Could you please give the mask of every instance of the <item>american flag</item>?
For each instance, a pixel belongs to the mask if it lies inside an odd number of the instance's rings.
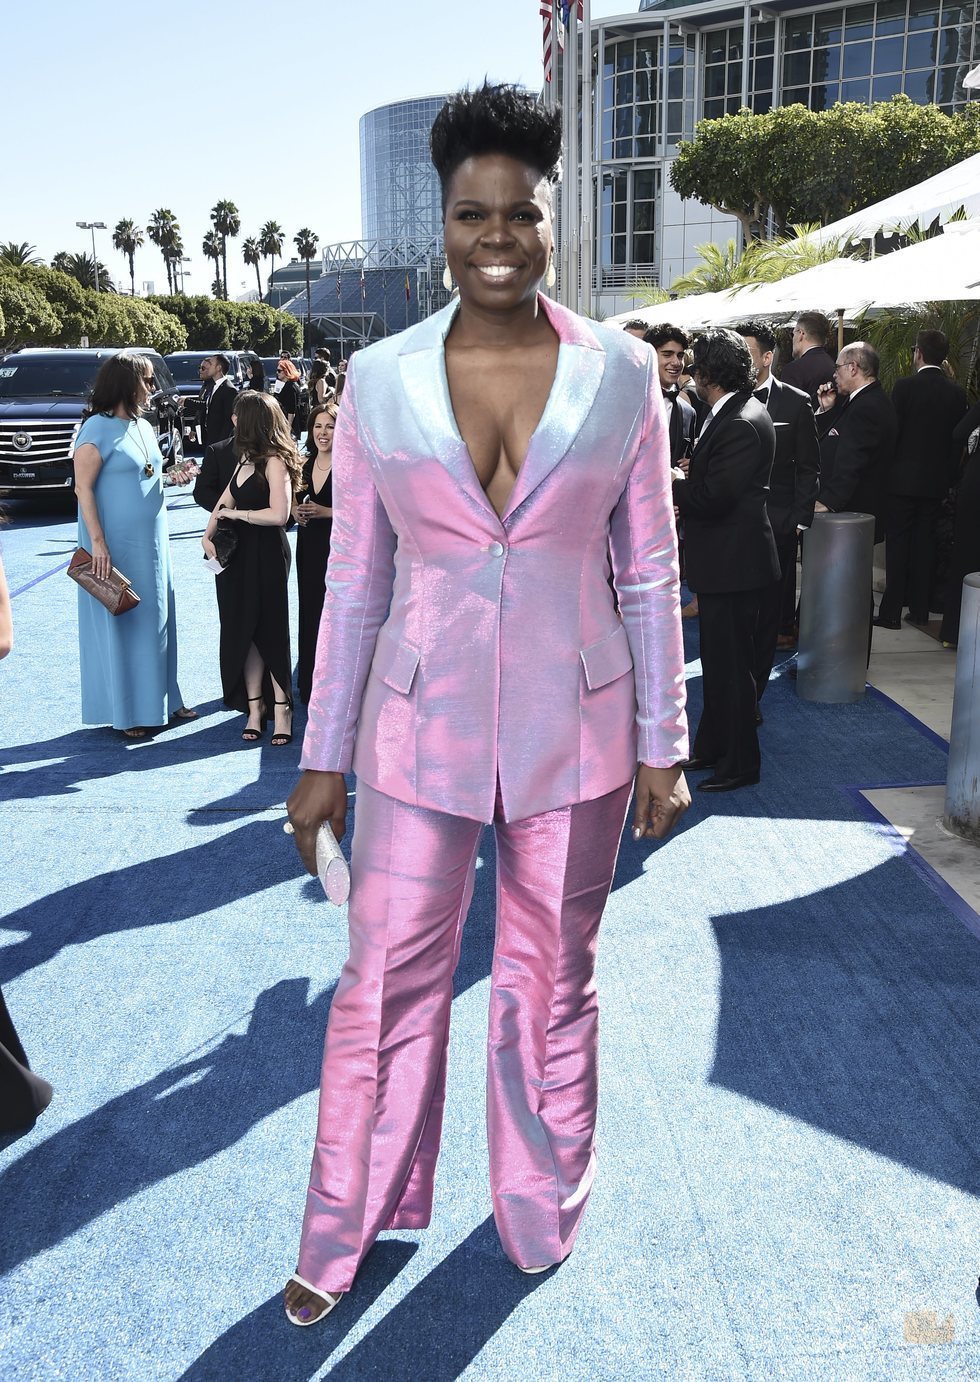
[[[364,303],[366,296],[366,281],[363,266],[360,271],[360,290],[362,303]]]
[[[405,274],[405,284],[404,282],[405,290],[406,302],[411,302],[411,286],[408,271]]]
[[[545,0],[539,0],[539,12],[543,26],[543,65],[545,82],[551,83],[553,75],[553,39],[552,30],[553,6]],[[564,51],[564,35],[571,21],[572,0],[561,0],[558,9],[560,22],[558,29],[558,49]],[[577,0],[577,19],[584,20],[584,0]]]
[[[338,299],[342,298],[342,291],[341,274],[338,270],[336,278],[336,291]]]

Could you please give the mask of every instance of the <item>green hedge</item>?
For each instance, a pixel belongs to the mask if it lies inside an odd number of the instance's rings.
[[[257,302],[231,302],[204,296],[154,296],[146,300],[181,321],[187,333],[186,349],[197,350],[250,349],[261,355],[277,354],[280,348],[280,330],[284,348],[294,353],[300,350],[302,339],[302,324],[290,314]]]
[[[21,346],[78,346],[85,337],[91,346],[145,345],[164,353],[187,348],[187,332],[181,321],[150,301],[114,294],[98,293],[82,287],[73,277],[43,266],[31,265],[15,268],[0,264],[0,350]]]

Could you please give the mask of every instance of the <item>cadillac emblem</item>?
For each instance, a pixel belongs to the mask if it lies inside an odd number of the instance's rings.
[[[19,452],[26,452],[31,449],[33,442],[32,435],[25,431],[21,430],[14,433],[12,437],[12,443],[14,448]]]

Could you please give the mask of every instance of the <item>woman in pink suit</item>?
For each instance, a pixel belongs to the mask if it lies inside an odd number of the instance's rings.
[[[560,155],[559,117],[506,86],[453,96],[434,123],[431,150],[443,189],[446,257],[460,298],[417,326],[359,353],[350,367],[334,441],[334,527],[301,777],[288,808],[305,865],[315,873],[314,834],[324,820],[343,835],[347,805],[344,774],[354,769],[358,782],[349,913],[350,952],[332,1004],[325,1049],[317,1136],[297,1270],[285,1289],[289,1320],[309,1325],[335,1306],[380,1231],[428,1225],[441,1129],[452,984],[483,825],[493,823],[498,854],[498,925],[491,985],[488,1085],[488,1129],[494,1214],[505,1253],[523,1271],[545,1270],[571,1252],[595,1173],[597,1006],[594,977],[596,939],[635,777],[634,837],[662,838],[690,801],[679,767],[688,751],[668,437],[654,351],[626,334],[594,326],[538,293],[552,263],[552,196]]]

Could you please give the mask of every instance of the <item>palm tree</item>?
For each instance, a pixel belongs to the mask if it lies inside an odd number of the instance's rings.
[[[237,206],[229,200],[219,200],[212,209],[210,215],[213,226],[221,241],[221,254],[223,293],[226,300],[228,297],[227,260],[227,239],[236,237],[240,230],[240,216]]]
[[[299,255],[305,264],[306,299],[307,303],[306,326],[306,346],[308,350],[311,342],[311,294],[310,261],[317,255],[318,237],[310,228],[304,227],[298,231],[294,237],[294,241]]]
[[[695,247],[702,263],[692,270],[675,278],[671,286],[671,291],[679,296],[685,296],[725,290],[739,285],[745,281],[744,264],[748,250],[740,258],[735,239],[729,239],[725,247],[709,242]]]
[[[75,279],[82,287],[95,290],[97,286],[96,279],[96,261],[87,253],[76,253],[60,251],[52,259],[50,267]],[[116,289],[105,265],[98,261],[98,292],[116,293]]]
[[[262,255],[261,247],[259,241],[255,236],[244,239],[242,246],[242,255],[244,263],[255,268],[259,302],[262,298],[261,283],[259,272],[259,266]]]
[[[147,230],[148,237],[160,250],[164,259],[168,278],[168,292],[174,293],[173,270],[173,245],[180,237],[180,229],[174,213],[168,209],[162,208],[153,212]]]
[[[261,229],[259,235],[259,243],[263,257],[271,257],[271,266],[268,281],[268,299],[271,306],[272,277],[274,273],[275,261],[276,256],[281,257],[285,238],[285,232],[279,223],[269,220]]]
[[[38,265],[44,262],[36,253],[36,247],[25,242],[18,243],[10,242],[0,243],[0,261],[16,268],[31,265]]]
[[[135,297],[135,267],[134,262],[136,250],[144,244],[144,238],[141,229],[130,219],[121,219],[116,225],[112,234],[112,245],[128,259],[131,282],[131,295]]]
[[[209,259],[213,260],[216,267],[216,275],[213,287],[217,290],[214,295],[218,298],[222,297],[223,287],[223,280],[218,266],[221,262],[223,250],[221,237],[217,230],[213,230],[206,233],[202,242],[202,252]]]

